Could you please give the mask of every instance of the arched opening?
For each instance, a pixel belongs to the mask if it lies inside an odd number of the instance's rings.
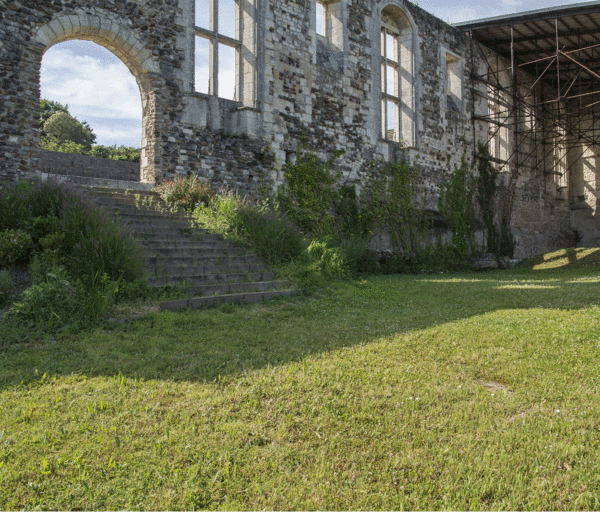
[[[406,13],[395,5],[388,5],[381,11],[381,72],[382,138],[396,142],[400,142],[409,148],[415,145],[415,122],[414,65],[413,30],[412,25]]]
[[[42,114],[42,130],[41,149],[79,153],[121,161],[139,162],[142,134],[142,109],[140,92],[136,79],[124,63],[110,51],[91,41],[75,39],[53,45],[43,55],[40,73],[40,96],[51,103],[44,103],[45,110]],[[63,106],[68,106],[68,114],[91,129],[95,137],[94,146],[85,148],[74,139],[60,145],[57,138],[49,135],[43,128],[44,122]],[[134,166],[120,165],[110,162],[104,168],[113,172],[108,177],[132,179],[131,170]],[[51,127],[56,131],[57,122]]]
[[[37,30],[34,39],[41,51],[38,63],[38,83],[41,78],[40,74],[43,56],[57,44],[80,39],[84,43],[92,42],[111,52],[124,64],[134,78],[141,98],[141,137],[140,182],[155,182],[156,166],[160,164],[160,148],[156,133],[156,120],[158,115],[156,101],[155,82],[159,75],[159,67],[156,58],[142,43],[136,34],[129,28],[114,14],[106,11],[105,16],[93,19],[85,16],[73,17],[63,20],[60,16]],[[107,76],[107,81],[115,81],[113,76]],[[38,103],[40,98],[38,88]]]

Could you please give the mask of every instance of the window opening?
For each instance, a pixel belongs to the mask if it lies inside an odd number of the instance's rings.
[[[381,64],[382,114],[381,118],[382,126],[382,138],[397,142],[401,142],[408,146],[414,146],[414,125],[415,121],[413,79],[413,60],[412,29],[409,21],[405,14],[398,9],[388,6],[382,11],[381,20]]]
[[[195,0],[196,13],[195,18],[196,25],[195,30],[195,90],[215,96],[241,101],[240,88],[240,75],[241,35],[239,9],[239,0]]]
[[[489,124],[489,144],[490,156],[498,160],[500,170],[507,165],[508,155],[508,129],[506,125],[508,118],[508,110],[501,104],[505,103],[502,96],[497,88],[490,86],[488,87],[489,107],[489,117],[491,121]]]
[[[462,80],[460,75],[461,71],[460,60],[459,58],[449,53],[446,53],[446,82],[447,104],[448,109],[458,112],[462,112]]]
[[[316,1],[316,33],[321,36],[326,37],[325,29],[326,25],[325,15],[326,13],[326,8],[323,3]]]

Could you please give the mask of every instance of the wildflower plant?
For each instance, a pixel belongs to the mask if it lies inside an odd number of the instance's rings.
[[[165,181],[155,186],[155,191],[157,191],[162,199],[168,203],[178,206],[187,211],[192,212],[196,206],[204,205],[208,205],[214,195],[212,191],[208,180],[200,180],[194,175],[186,177],[178,177],[173,180]]]

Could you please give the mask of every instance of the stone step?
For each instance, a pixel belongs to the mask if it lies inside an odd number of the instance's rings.
[[[289,288],[290,282],[275,280],[273,281],[241,282],[231,283],[218,283],[199,285],[186,285],[185,288],[186,293],[195,297],[220,294],[263,292],[273,290],[277,290]]]
[[[124,183],[123,188],[107,187],[89,187],[88,190],[94,196],[124,197],[131,197],[136,195],[142,197],[157,197],[160,201],[160,196],[157,192],[153,190],[153,186],[150,188],[137,189],[133,186],[128,188]]]
[[[161,229],[178,229],[189,230],[193,229],[190,221],[186,219],[174,219],[155,217],[154,216],[146,219],[127,217],[121,217],[122,221],[133,229],[135,230]]]
[[[153,192],[155,184],[153,183],[142,183],[137,181],[119,180],[69,175],[68,177],[63,175],[55,175],[42,173],[42,178],[43,180],[50,176],[66,181],[82,188],[88,189],[92,191],[99,190],[113,190],[118,191],[133,190],[137,193],[149,192]]]
[[[211,250],[215,249],[220,250],[225,250],[230,247],[236,250],[244,250],[231,244],[230,242],[218,239],[213,239],[198,241],[190,241],[188,236],[183,235],[179,240],[171,242],[167,242],[163,240],[145,240],[139,241],[145,251],[151,251],[155,249],[190,250]]]
[[[151,230],[147,232],[142,232],[139,230],[133,234],[142,244],[149,243],[177,244],[186,242],[191,243],[211,243],[224,241],[222,235],[205,232],[190,234],[183,232],[163,232],[162,230],[158,232]]]
[[[221,256],[225,255],[232,256],[230,255],[241,256],[245,254],[243,249],[229,246],[212,246],[208,245],[203,247],[176,248],[174,247],[143,247],[144,256],[147,260],[151,258],[165,258],[170,260],[174,257],[185,258],[193,258],[200,257],[214,260]]]
[[[255,254],[248,255],[242,254],[222,254],[217,257],[210,255],[205,255],[181,256],[176,252],[168,256],[143,256],[144,264],[149,267],[165,266],[165,268],[172,267],[189,267],[204,266],[208,264],[220,265],[225,266],[243,264],[252,264],[260,262]]]
[[[188,239],[201,241],[206,239],[209,234],[204,231],[185,226],[167,227],[165,225],[157,226],[145,226],[144,223],[132,223],[127,225],[138,235],[143,239],[149,239],[144,237],[147,235],[164,235],[166,238],[181,235],[186,235]]]
[[[185,265],[178,266],[174,265],[162,266],[146,266],[145,268],[149,276],[194,276],[210,274],[221,274],[262,272],[267,269],[265,263],[245,263],[222,265],[212,263],[208,263],[202,266],[200,265],[193,266]]]
[[[182,285],[189,286],[199,286],[211,284],[236,283],[247,282],[272,281],[276,279],[276,273],[271,271],[263,271],[261,272],[221,273],[214,273],[195,275],[157,276],[153,276],[148,278],[149,285],[158,287],[165,286],[178,286]]]
[[[107,204],[97,203],[106,208],[113,213],[117,214],[123,218],[128,217],[144,219],[156,217],[157,218],[179,219],[184,220],[191,220],[189,215],[184,212],[174,212],[151,209],[143,209],[139,208],[134,205],[123,205]]]
[[[190,309],[198,309],[211,307],[226,303],[253,303],[283,297],[290,297],[298,294],[300,290],[290,289],[276,290],[261,292],[256,292],[238,293],[198,297],[169,301],[160,302],[160,309],[165,310]]]
[[[249,254],[221,236],[192,226],[190,215],[177,208],[172,208],[162,201],[156,192],[149,190],[126,190],[121,183],[114,186],[107,184],[102,188],[91,188],[90,192],[97,203],[117,215],[141,244],[144,255],[144,262],[149,285],[155,287],[183,286],[185,291],[195,297],[178,301],[166,301],[160,304],[162,309],[194,308],[207,307],[226,302],[255,302],[277,297],[294,295],[298,291],[289,289],[290,283],[277,280],[276,272],[269,271],[264,263],[255,255]]]

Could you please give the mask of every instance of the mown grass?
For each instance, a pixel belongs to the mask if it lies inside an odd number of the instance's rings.
[[[316,296],[250,306],[226,306],[211,311],[151,312],[126,324],[112,323],[87,334],[40,338],[0,349],[0,508],[85,509],[595,509],[600,508],[600,322],[599,273],[590,268],[568,271],[519,269],[485,274],[373,277],[359,281],[339,283]]]

